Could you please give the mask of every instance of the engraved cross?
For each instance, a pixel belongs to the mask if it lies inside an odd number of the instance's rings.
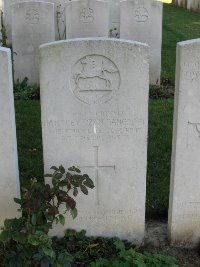
[[[95,171],[96,186],[96,193],[97,205],[100,205],[99,188],[99,169],[104,168],[111,168],[115,170],[115,165],[109,166],[110,165],[105,166],[107,165],[99,165],[99,148],[98,146],[94,146],[95,163],[94,165],[86,166],[79,166],[79,168],[91,168],[93,169],[94,167]]]

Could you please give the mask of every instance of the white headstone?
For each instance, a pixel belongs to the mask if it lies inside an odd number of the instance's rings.
[[[186,7],[187,3],[186,5],[186,0],[178,0],[178,5],[181,7]]]
[[[200,4],[199,0],[193,0],[191,9],[195,11],[199,11],[200,5]]]
[[[42,0],[42,2],[49,2],[55,4],[54,11],[55,11],[54,16],[55,20],[55,24],[56,40],[66,39],[65,38],[65,19],[64,4],[70,0]],[[12,23],[11,9],[11,5],[14,4],[22,2],[24,2],[24,0],[3,0],[4,2],[4,6],[3,10],[4,12],[4,16],[7,33],[8,39],[10,44],[12,42],[11,33]],[[27,0],[25,1],[30,2],[34,1],[36,0]]]
[[[75,0],[66,4],[66,38],[89,37],[108,37],[109,33],[109,3],[105,1],[97,0]]]
[[[148,59],[148,46],[140,43],[122,40],[98,38],[90,39],[77,39],[44,45],[40,47],[41,71],[41,98],[44,160],[45,172],[49,172],[50,166],[62,164],[66,167],[75,165],[80,167],[83,173],[88,173],[95,182],[95,189],[91,190],[88,197],[81,196],[77,199],[79,215],[75,221],[67,217],[67,227],[78,230],[85,229],[89,235],[116,236],[131,240],[137,243],[142,241],[144,235],[147,147],[148,95],[149,80],[148,75],[149,64]],[[66,227],[55,230],[54,234],[61,235]]]
[[[50,3],[42,2],[21,2],[12,6],[12,37],[14,57],[14,74],[15,80],[19,79],[20,81],[27,77],[30,84],[39,84],[39,67],[38,56],[39,46],[44,43],[50,42],[55,40],[54,8],[54,4]]]
[[[192,4],[193,0],[187,0],[187,9],[191,10],[190,9],[192,8]]]
[[[162,34],[162,11],[163,7],[161,1],[151,0],[128,0],[121,2],[120,15],[120,38],[138,41],[146,43],[150,46],[150,84],[160,85],[161,61],[161,56]]]
[[[13,218],[17,216],[17,212],[18,206],[15,204],[13,199],[20,196],[19,179],[18,165],[17,152],[16,137],[15,116],[14,106],[13,91],[12,69],[11,60],[11,54],[10,49],[5,48],[1,47],[0,50],[0,226],[2,226],[5,219],[8,218]]]
[[[197,39],[178,43],[177,48],[176,82],[175,108],[174,115],[173,148],[172,155],[171,168],[171,184],[169,210],[169,237],[172,243],[189,244],[199,244],[200,230],[200,178],[199,180],[200,172],[200,89],[200,39]]]

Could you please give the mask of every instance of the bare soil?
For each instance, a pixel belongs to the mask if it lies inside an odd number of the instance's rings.
[[[150,252],[157,253],[165,255],[174,257],[178,262],[180,266],[181,267],[200,267],[200,249],[198,248],[194,249],[190,248],[178,247],[170,246],[170,245],[167,238],[167,222],[163,220],[162,221],[154,220],[148,220],[146,224],[146,234],[145,238],[144,247],[145,251]]]

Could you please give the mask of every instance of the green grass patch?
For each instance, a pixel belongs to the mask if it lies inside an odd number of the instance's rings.
[[[163,23],[163,34],[162,57],[162,80],[168,80],[174,84],[175,78],[175,73],[176,51],[176,46],[177,42],[178,42],[190,39],[199,38],[200,36],[200,14],[193,12],[183,8],[180,8],[174,5],[164,4]]]
[[[154,215],[167,215],[168,205],[169,191],[170,175],[171,155],[172,139],[173,117],[173,105],[174,101],[171,99],[166,100],[151,100],[149,104],[149,121],[148,144],[148,157],[147,180],[147,201],[146,199],[147,214],[151,216]]]
[[[40,112],[40,101],[26,101],[20,100],[15,102],[17,133],[18,151],[19,161],[20,179],[22,186],[26,184],[31,178],[35,177],[39,180],[43,179],[43,166],[42,143],[41,125]]]

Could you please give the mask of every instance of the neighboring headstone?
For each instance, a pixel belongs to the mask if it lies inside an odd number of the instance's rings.
[[[178,5],[181,7],[186,7],[187,5],[187,4],[186,0],[178,0]]]
[[[160,84],[161,62],[161,56],[162,34],[162,13],[163,6],[160,1],[150,0],[129,0],[121,2],[120,15],[120,38],[138,41],[146,43],[150,46],[150,83],[158,85]]]
[[[23,2],[16,4],[12,5],[12,38],[14,57],[14,74],[15,80],[19,79],[21,82],[26,76],[30,84],[39,84],[39,70],[38,53],[40,45],[48,42],[55,41],[55,35],[54,12],[54,4],[45,2],[40,2],[36,1],[34,2]]]
[[[187,245],[191,244],[195,245],[199,244],[200,230],[200,145],[200,92],[199,88],[200,84],[200,39],[197,39],[178,43],[177,48],[176,82],[175,108],[174,115],[173,147],[171,165],[171,183],[169,209],[169,237],[172,243],[175,243]]]
[[[191,9],[193,0],[187,0],[187,9],[191,10],[189,9]]]
[[[55,14],[54,12],[55,22],[55,26],[56,40],[66,39],[65,38],[65,19],[64,4],[70,0],[42,0],[42,2],[47,2],[55,4],[54,8]],[[4,9],[3,7],[4,12],[4,16],[7,33],[9,43],[13,42],[12,41],[12,36],[11,38],[12,33],[12,29],[11,31],[12,26],[11,6],[13,4],[24,2],[24,0],[3,0],[4,2]],[[34,0],[25,0],[28,2],[32,2]]]
[[[108,37],[109,33],[109,3],[105,1],[97,0],[75,0],[66,4],[66,38],[89,37]]]
[[[77,200],[78,208],[78,218],[74,221],[67,216],[67,228],[86,229],[88,235],[115,236],[131,240],[137,243],[142,241],[144,233],[147,149],[148,105],[148,90],[149,84],[148,73],[149,69],[148,56],[148,46],[140,43],[122,40],[98,38],[78,39],[49,44],[41,46],[40,51],[41,102],[42,114],[43,144],[45,173],[49,172],[51,166],[61,164],[66,167],[74,165],[79,166],[83,173],[89,174],[94,181],[96,187],[89,192],[89,196],[85,197],[80,196]],[[53,234],[61,235],[66,227],[56,229]]]
[[[14,107],[13,90],[12,70],[11,61],[11,54],[10,49],[0,47],[0,226],[3,226],[3,223],[6,218],[13,218],[17,216],[17,210],[19,207],[15,204],[13,199],[20,196],[19,177],[18,166],[17,151],[16,138],[15,115]]]
[[[200,1],[198,0],[193,0],[191,9],[196,12],[199,12],[200,8]]]

